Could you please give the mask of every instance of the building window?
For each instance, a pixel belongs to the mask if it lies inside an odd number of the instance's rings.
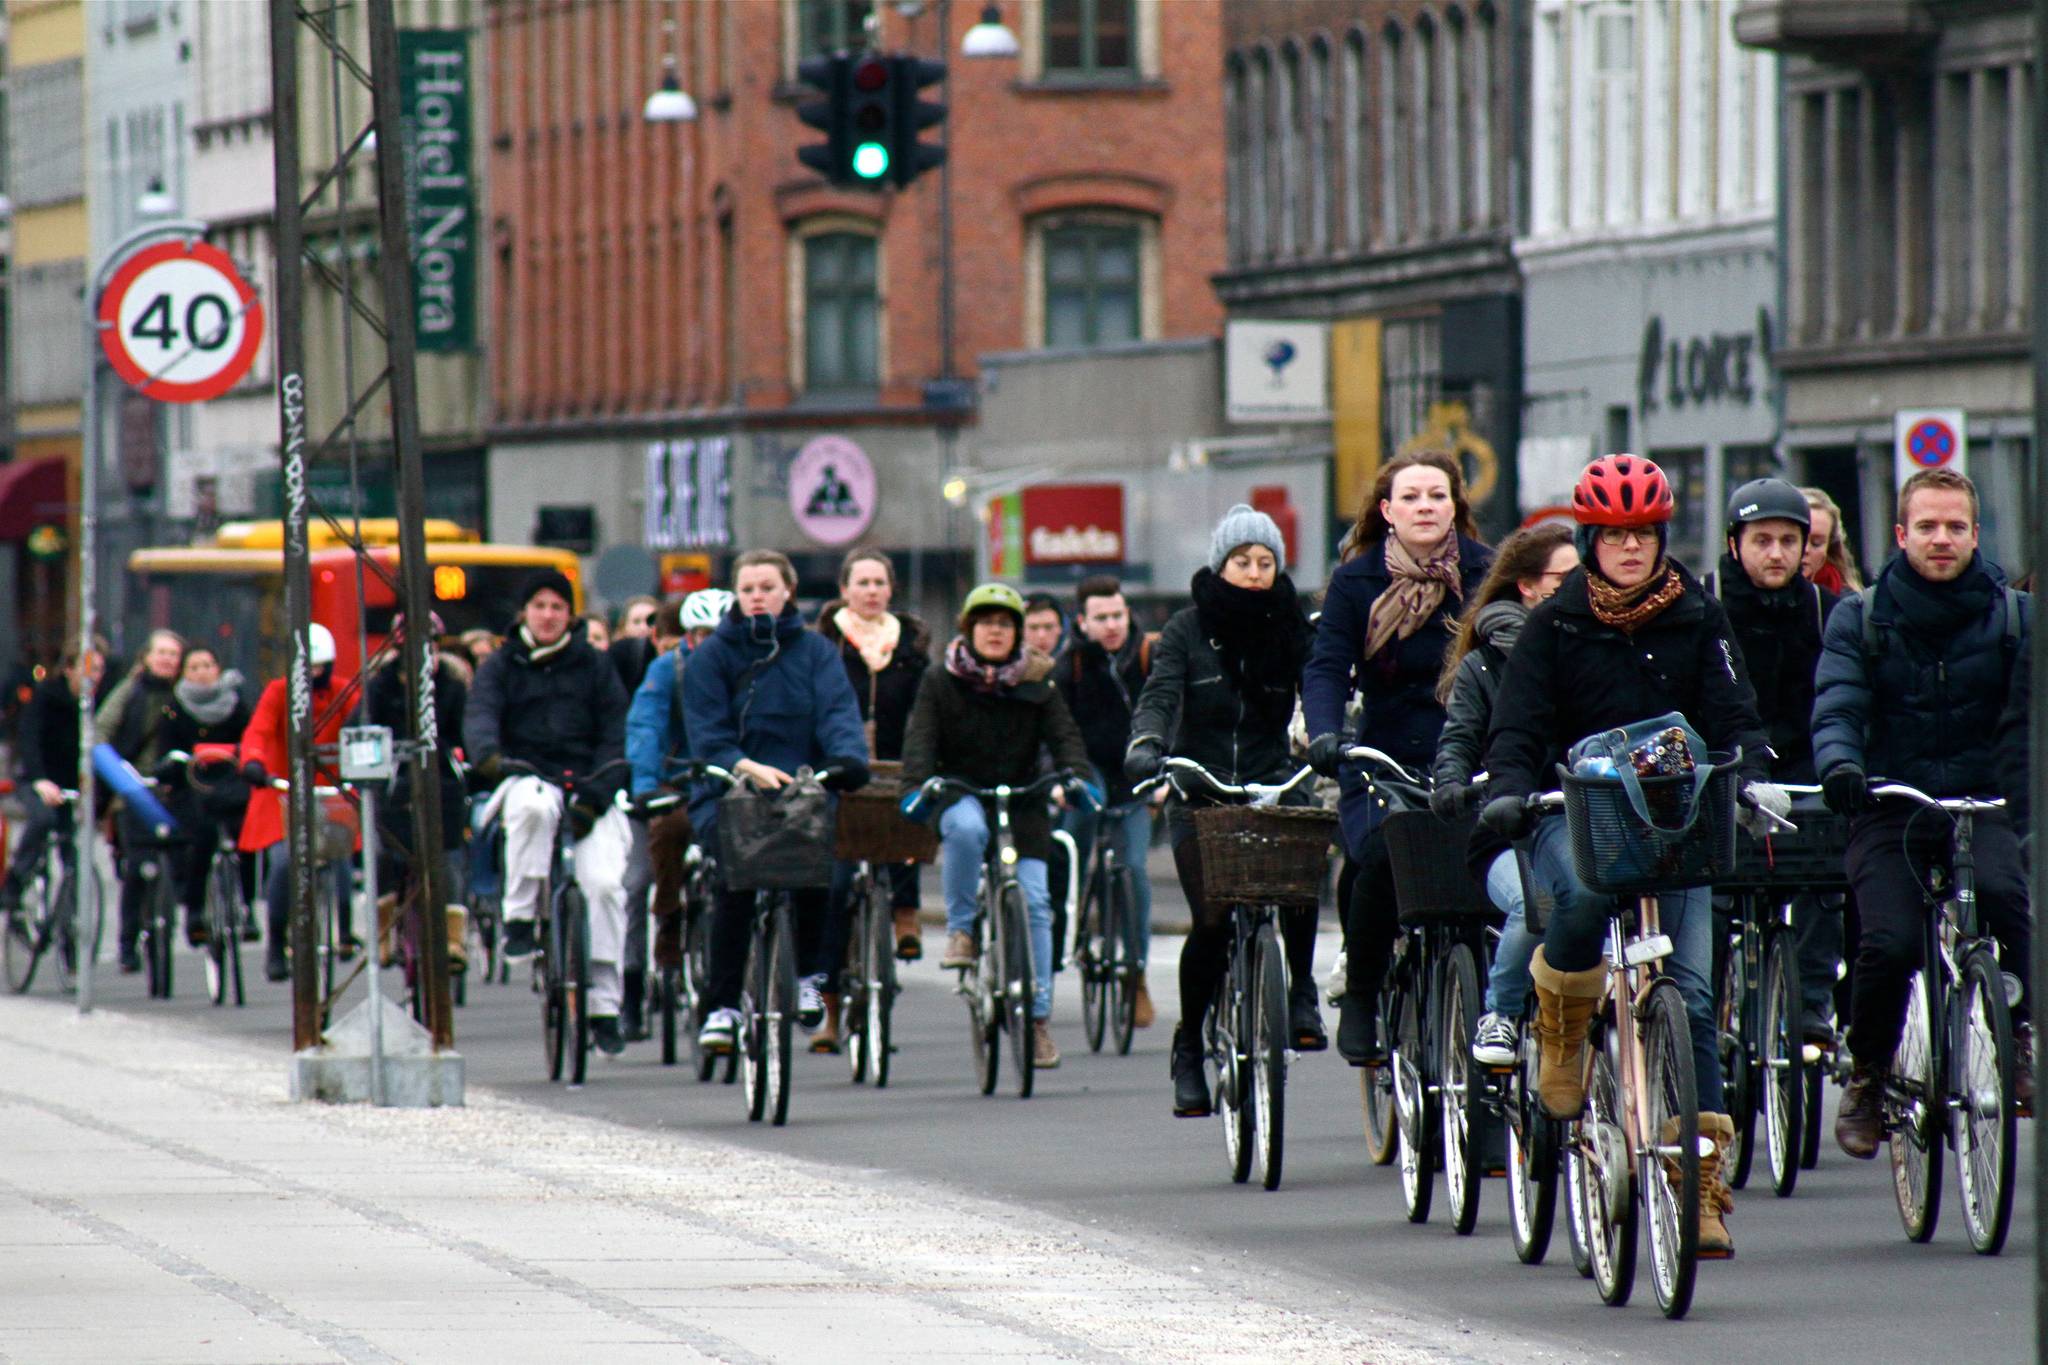
[[[1343,155],[1343,180],[1345,245],[1352,250],[1362,249],[1366,243],[1369,185],[1367,180],[1365,152],[1368,138],[1365,44],[1363,36],[1355,32],[1346,36],[1344,47],[1341,126],[1340,132]]]
[[[826,231],[806,238],[803,245],[804,293],[805,389],[812,392],[874,388],[878,381],[878,308],[875,237],[859,233]]]
[[[1043,0],[1044,74],[1050,78],[1135,77],[1137,70],[1135,0]]]
[[[1380,113],[1376,160],[1380,186],[1379,239],[1382,245],[1391,245],[1410,239],[1413,230],[1406,179],[1414,158],[1409,138],[1410,91],[1403,75],[1402,33],[1391,25],[1384,33],[1380,48]]]
[[[1043,234],[1045,345],[1054,348],[1088,348],[1138,340],[1142,334],[1141,299],[1141,232],[1135,224],[1071,223],[1048,228]]]
[[[842,49],[860,49],[866,46],[865,26],[872,9],[872,0],[799,0],[803,55],[828,53]]]

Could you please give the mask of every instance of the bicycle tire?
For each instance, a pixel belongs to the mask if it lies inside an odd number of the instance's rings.
[[[738,1043],[739,1067],[746,1114],[749,1122],[759,1122],[766,1111],[767,1091],[766,1062],[769,983],[773,967],[768,926],[757,908],[752,926],[740,1008],[741,1020]]]
[[[68,993],[74,990],[78,962],[80,933],[78,927],[82,920],[90,925],[90,953],[93,961],[97,961],[103,935],[105,890],[98,868],[94,865],[87,880],[91,903],[89,907],[72,905],[78,895],[77,886],[78,880],[68,868],[64,870],[60,883],[55,934],[56,967],[61,991]]]
[[[1536,1049],[1532,1013],[1524,1020],[1518,1064],[1509,1085],[1509,1100],[1514,1110],[1504,1121],[1511,1239],[1519,1262],[1526,1265],[1540,1265],[1547,1254],[1555,1221],[1560,1170],[1558,1133],[1560,1126],[1541,1112],[1534,1085]]]
[[[1285,1112],[1289,1009],[1284,957],[1273,924],[1263,924],[1255,940],[1255,987],[1251,1020],[1251,1063],[1253,1166],[1265,1191],[1277,1190],[1281,1182],[1284,1160]]]
[[[1748,934],[1759,932],[1751,921],[1723,938],[1722,967],[1716,975],[1716,1011],[1719,1045],[1724,1077],[1724,1105],[1735,1130],[1725,1159],[1729,1164],[1731,1188],[1740,1189],[1747,1185],[1754,1153],[1754,1138],[1760,1100],[1757,1066],[1759,1036],[1751,992],[1744,968]],[[1737,914],[1743,913],[1746,901],[1738,899]]]
[[[868,870],[864,864],[857,864],[848,892],[848,928],[846,949],[841,966],[842,1053],[847,1060],[850,1082],[855,1085],[866,1084],[868,1071],[865,1022],[870,978],[868,969],[869,941],[872,931]]]
[[[563,978],[569,1078],[571,1087],[581,1086],[585,1079],[590,1048],[588,928],[586,905],[579,887],[572,883],[564,889],[561,903],[562,937],[565,953]]]
[[[1369,1161],[1372,1166],[1383,1167],[1394,1163],[1398,1148],[1395,1131],[1393,1084],[1391,1068],[1384,1065],[1359,1067],[1364,1130]]]
[[[1036,984],[1028,913],[1021,885],[1013,880],[1004,883],[1001,894],[1002,929],[999,940],[1004,1029],[1008,1030],[1012,1068],[1019,1098],[1028,1099],[1034,1091],[1035,1063],[1032,1030]]]
[[[681,1025],[686,1032],[692,1070],[700,1084],[711,1082],[717,1073],[722,1055],[727,1063],[726,1081],[733,1081],[737,1063],[737,1047],[723,1055],[704,1048],[699,1035],[708,1018],[704,1003],[708,965],[708,913],[698,910],[694,898],[685,910],[682,963],[678,971],[678,1007]]]
[[[54,934],[47,927],[55,923],[55,913],[49,907],[48,890],[45,886],[45,874],[38,872],[23,890],[17,903],[4,911],[4,925],[0,925],[0,969],[12,994],[24,994],[31,988],[40,958]],[[42,907],[42,914],[31,914],[30,906]]]
[[[770,933],[769,1014],[766,1031],[768,1050],[764,1075],[768,1089],[766,1107],[768,1120],[774,1127],[786,1124],[790,1103],[791,1061],[798,991],[794,935],[791,913],[786,898],[779,897],[771,916]]]
[[[1942,1180],[1942,1149],[1946,1111],[1940,1038],[1928,989],[1928,971],[1923,968],[1910,980],[1904,1029],[1893,1062],[1891,1087],[1886,1099],[1889,1154],[1895,1198],[1907,1240],[1922,1244],[1933,1238],[1939,1220]]]
[[[1569,1257],[1573,1268],[1580,1278],[1590,1280],[1593,1276],[1592,1255],[1586,1221],[1589,1207],[1584,1195],[1584,1168],[1569,1140],[1560,1144],[1559,1172],[1561,1184],[1560,1199],[1566,1213]],[[1569,1134],[1574,1142],[1578,1127],[1574,1124],[1569,1127]],[[1567,1129],[1565,1124],[1558,1123],[1559,1130]]]
[[[990,899],[984,890],[972,930],[977,949],[974,967],[961,971],[959,987],[967,999],[972,1043],[976,1068],[975,1077],[980,1093],[985,1096],[993,1094],[1000,1078],[1001,1038],[997,984],[1001,973],[994,954]]]
[[[893,1048],[893,1003],[898,990],[893,922],[887,890],[879,880],[870,889],[871,898],[862,1024],[867,1080],[876,1089],[886,1088],[889,1081]]]
[[[1206,1050],[1214,1071],[1211,1088],[1215,1112],[1222,1123],[1226,1161],[1233,1183],[1246,1183],[1253,1166],[1253,1138],[1248,1076],[1248,1059],[1250,974],[1244,952],[1235,946],[1206,1022]]]
[[[1108,882],[1108,909],[1104,929],[1104,941],[1107,957],[1108,1014],[1117,1056],[1129,1055],[1135,1029],[1136,990],[1140,968],[1135,935],[1135,892],[1130,868],[1119,864]]]
[[[1818,1113],[1808,1116],[1806,1102],[1807,1087],[1800,1019],[1801,989],[1790,934],[1781,932],[1770,935],[1765,956],[1760,1021],[1760,1090],[1765,1156],[1774,1195],[1788,1198],[1796,1188],[1808,1122],[1818,1124]]]
[[[1453,1232],[1468,1237],[1476,1225],[1483,1178],[1484,1114],[1471,1046],[1481,1012],[1480,984],[1475,956],[1469,943],[1456,943],[1451,946],[1444,969],[1438,1043],[1442,1074],[1439,1085],[1442,1164]]]
[[[1091,1052],[1100,1053],[1109,1036],[1110,983],[1108,977],[1108,938],[1105,930],[1107,894],[1099,862],[1088,879],[1080,911],[1076,934],[1075,960],[1081,982],[1084,1032]]]
[[[1394,1026],[1389,1062],[1395,1085],[1396,1162],[1407,1220],[1416,1224],[1427,1222],[1433,1203],[1435,1153],[1433,1107],[1427,1099],[1432,1082],[1428,1072],[1427,1044],[1423,1014],[1426,1007],[1410,971],[1404,971],[1392,985],[1393,997],[1389,1010]]]
[[[653,980],[653,1004],[659,1016],[660,1057],[662,1066],[675,1066],[679,1056],[678,1019],[680,989],[677,969],[664,968],[657,971]]]
[[[1644,1140],[1677,1149],[1675,1154],[1645,1153],[1639,1157],[1635,1184],[1648,1227],[1652,1289],[1666,1319],[1683,1318],[1692,1302],[1699,1257],[1699,1217],[1702,1174],[1698,1124],[1699,1106],[1689,1028],[1680,991],[1670,978],[1655,979],[1640,1011],[1641,1042],[1645,1060],[1643,1079],[1650,1132]]]
[[[1987,948],[1971,950],[1963,963],[1962,994],[1952,1035],[1958,1040],[1949,1089],[1955,1097],[1952,1134],[1962,1212],[1971,1245],[1979,1255],[1998,1255],[2010,1230],[2016,1180],[2017,1112],[2014,1096],[2015,1052],[2012,1023],[2001,970]]]
[[[1798,1163],[1801,1170],[1812,1170],[1817,1168],[1821,1143],[1824,1090],[1824,1064],[1814,1063],[1804,1066],[1804,1095],[1803,1112],[1807,1116]]]
[[[1592,1279],[1601,1301],[1616,1308],[1625,1304],[1633,1291],[1638,1243],[1638,1200],[1634,1187],[1636,1174],[1627,1157],[1619,1069],[1612,1029],[1603,1029],[1594,1047],[1586,1110],[1578,1121],[1579,1137],[1575,1158],[1582,1164],[1578,1192],[1584,1207],[1584,1226]],[[1597,1165],[1592,1149],[1596,1144],[1602,1152]]]
[[[534,961],[533,967],[542,1000],[544,1056],[550,1082],[561,1082],[567,1061],[566,1040],[568,1032],[566,1016],[566,998],[561,977],[562,949],[554,919],[551,915],[548,920],[536,926],[541,948]],[[544,885],[541,905],[547,905]]]

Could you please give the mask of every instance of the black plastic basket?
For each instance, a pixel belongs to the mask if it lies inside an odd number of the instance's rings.
[[[1405,925],[1451,921],[1498,920],[1500,916],[1468,871],[1467,854],[1475,821],[1472,817],[1447,824],[1428,811],[1395,811],[1384,817],[1383,827],[1394,877],[1399,921]]]
[[[1618,896],[1649,895],[1717,884],[1736,867],[1734,814],[1738,775],[1732,764],[1717,767],[1699,792],[1697,813],[1682,833],[1671,832],[1685,823],[1696,783],[1692,775],[1640,778],[1646,804],[1657,825],[1645,821],[1636,811],[1621,778],[1576,775],[1559,766],[1576,876],[1591,892]]]
[[[1817,799],[1800,798],[1788,818],[1799,827],[1795,831],[1775,830],[1765,841],[1743,838],[1733,874],[1715,881],[1716,889],[1734,892],[1836,892],[1848,889],[1845,861],[1850,821],[1824,807]]]

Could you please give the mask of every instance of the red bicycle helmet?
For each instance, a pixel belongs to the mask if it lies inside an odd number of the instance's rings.
[[[1673,517],[1674,501],[1671,487],[1663,471],[1652,460],[1626,453],[1603,456],[1585,467],[1573,491],[1573,514],[1578,524],[1618,527],[1638,527],[1669,522]]]

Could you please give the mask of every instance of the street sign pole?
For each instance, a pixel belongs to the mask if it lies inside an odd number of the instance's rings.
[[[2038,571],[2048,566],[2048,175],[2033,175],[2031,290],[2033,409],[2029,491],[2031,504],[2029,564]],[[2029,700],[2030,808],[2036,822],[2048,817],[2048,762],[2044,762],[2044,736],[2048,736],[2048,635],[2037,614],[2030,641],[2032,689]],[[2048,1140],[2033,1143],[2035,1303],[2035,1360],[2048,1360],[2048,1214]],[[2048,935],[2034,934],[2030,1000],[2048,999]],[[2037,81],[2030,162],[2038,168],[2048,145],[2048,98],[2042,98]],[[2048,59],[2048,0],[2035,0],[2033,11],[2034,70],[2039,73]],[[2048,905],[2048,860],[2036,850],[2030,866],[2031,906]],[[2042,1074],[2040,1042],[2036,1039],[2036,1075]],[[2037,1009],[2030,1012],[2046,1025],[2048,1018]]]

